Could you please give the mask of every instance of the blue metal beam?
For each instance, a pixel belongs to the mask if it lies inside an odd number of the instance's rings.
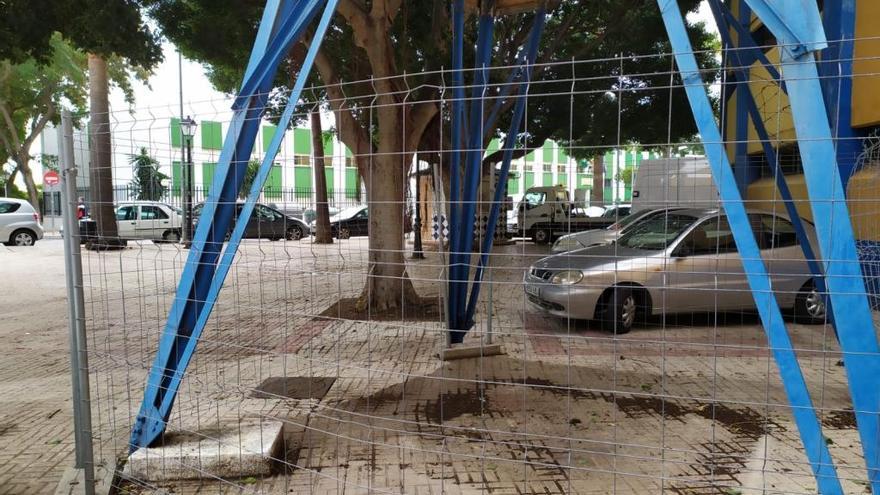
[[[453,282],[455,277],[459,256],[457,249],[460,228],[459,224],[461,188],[461,150],[463,117],[463,109],[465,96],[463,76],[464,16],[464,0],[454,0],[452,4],[453,30],[453,68],[452,77],[453,91],[451,137],[450,195],[449,202],[449,262],[447,300],[447,325],[449,329],[455,328],[458,311],[458,295],[459,285]]]
[[[294,40],[298,40],[319,10],[320,5],[326,0],[293,0],[297,3],[292,11],[300,15],[288,15],[278,28],[278,34],[266,49],[264,54],[253,68],[249,70],[241,89],[232,106],[234,110],[241,108],[246,102],[248,95],[252,95],[261,86],[265,83],[266,79],[273,78],[277,72],[277,68],[281,61],[288,56],[289,49]]]
[[[824,49],[828,46],[822,28],[821,16],[818,10],[815,0],[807,0],[809,4],[802,0],[776,0],[772,1],[760,0],[745,0],[760,19],[776,36],[778,40],[786,39],[784,48],[795,57],[808,53]]]
[[[782,85],[784,92],[784,83],[777,69],[769,60],[764,53],[761,47],[757,46],[752,37],[751,33],[744,25],[741,20],[736,18],[728,8],[722,4],[721,9],[729,26],[733,27],[737,32],[739,42],[737,50],[744,53],[748,53],[749,57],[741,57],[750,65],[756,61],[760,61],[775,83]]]
[[[749,67],[752,63],[746,63],[734,44],[730,34],[730,27],[723,13],[724,7],[719,0],[708,0],[724,45],[730,48],[726,55],[731,58],[737,90],[737,115],[742,113],[749,117],[755,128],[765,154],[769,169],[772,174],[784,205],[794,227],[799,242],[818,291],[825,296],[826,290],[823,274],[816,257],[784,175],[777,167],[777,155],[763,121],[750,87]],[[745,156],[737,155],[735,159],[749,159]],[[737,140],[741,139],[738,125]],[[739,5],[742,10],[745,5]],[[826,300],[826,305],[831,303]]]
[[[524,116],[527,99],[527,93],[532,70],[545,24],[546,18],[546,10],[542,8],[537,11],[525,50],[526,57],[519,71],[522,75],[522,81],[519,85],[513,116],[504,142],[502,166],[494,189],[493,200],[487,222],[485,235],[478,264],[475,270],[470,297],[468,301],[465,319],[465,323],[468,328],[472,326],[481,287],[484,269],[487,264],[494,240],[494,233],[504,197],[505,187],[508,177],[514,151],[519,133],[519,128]]]
[[[267,93],[272,88],[273,78],[267,77],[250,95],[240,95],[239,100],[244,102],[234,113],[219,160],[210,196],[205,204],[169,316],[168,321],[161,337],[158,351],[150,371],[141,408],[132,430],[130,449],[133,451],[151,444],[164,432],[176,395],[177,387],[189,361],[206,319],[203,315],[204,306],[212,306],[217,294],[210,291],[215,285],[215,275],[223,241],[235,215],[235,204],[265,108]],[[246,74],[252,74],[259,65],[271,43],[287,34],[278,31],[294,17],[307,17],[315,13],[302,10],[303,0],[269,0],[265,8]],[[244,216],[238,224],[246,224],[248,219]],[[307,72],[301,72],[300,77],[307,78]]]
[[[844,188],[855,169],[856,161],[862,150],[862,138],[866,132],[852,127],[853,67],[854,55],[856,11],[856,0],[838,0],[823,4],[822,19],[827,38],[831,40],[828,47],[822,52],[818,67],[832,131],[834,137],[838,163]]]
[[[268,177],[284,137],[285,132],[276,132],[272,139],[250,188],[247,198],[243,205],[236,224],[217,267],[191,339],[187,343],[180,362],[168,386],[163,406],[170,409],[175,394],[184,375],[189,362],[195,350],[198,338],[205,327],[232,263],[247,226],[253,212],[261,190]],[[334,13],[338,0],[327,0],[321,20],[316,30],[314,40],[310,45],[294,85],[290,93],[286,107],[276,127],[283,130],[289,127],[296,107],[329,23]]]
[[[465,158],[465,177],[458,222],[459,231],[456,245],[452,247],[459,253],[455,264],[451,266],[452,283],[455,287],[456,305],[458,311],[454,316],[454,325],[451,329],[451,343],[458,343],[462,341],[465,333],[469,328],[465,319],[465,309],[467,302],[467,288],[469,276],[470,260],[473,249],[476,205],[481,175],[483,148],[484,97],[488,79],[488,67],[491,61],[494,26],[494,18],[489,12],[480,15],[476,59],[477,69],[474,74],[469,128],[467,132],[468,142]]]
[[[821,492],[828,494],[843,494],[842,490],[804,379],[774,295],[770,281],[750,224],[743,199],[737,187],[708,96],[705,89],[677,0],[657,0],[659,5],[692,110],[705,147],[707,156],[743,265],[760,316],[771,348],[782,378],[783,385],[804,445],[804,449]]]
[[[814,48],[827,46],[815,0],[789,0],[786,30],[771,21],[766,23],[776,36],[782,49],[781,66],[787,88],[822,258],[825,265],[826,281],[846,370],[869,479],[873,493],[880,493],[880,450],[878,445],[880,394],[876,381],[880,373],[880,352],[868,300],[834,145],[815,57],[813,51],[800,52],[793,49],[799,43]],[[765,0],[747,0],[756,11],[768,8]]]

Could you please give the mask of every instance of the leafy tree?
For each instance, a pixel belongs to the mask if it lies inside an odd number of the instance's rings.
[[[72,46],[89,54],[87,60],[89,73],[90,147],[90,183],[93,217],[97,220],[98,246],[113,243],[118,236],[113,206],[113,189],[108,95],[111,80],[125,91],[127,100],[131,103],[131,89],[128,85],[130,73],[143,77],[162,60],[162,52],[158,37],[144,22],[141,16],[141,3],[136,0],[6,0],[0,3],[0,59],[4,59],[10,64],[34,64],[39,70],[58,54],[59,35]],[[6,124],[11,134],[31,121],[31,128],[46,124],[40,119],[30,119],[25,117],[18,121],[10,120]],[[33,182],[30,171],[20,166],[27,147],[20,146],[17,161],[26,182]],[[36,189],[31,183],[27,188],[32,202],[36,195]],[[54,101],[52,112],[57,114],[57,105]],[[78,81],[83,79],[81,75],[73,79]],[[48,114],[40,113],[41,118]]]
[[[169,178],[159,170],[159,162],[154,158],[149,155],[146,148],[141,148],[139,154],[135,154],[129,155],[129,163],[133,166],[134,177],[131,183],[131,187],[135,194],[138,200],[157,201],[161,199],[167,191],[167,187],[162,183]]]
[[[260,165],[261,164],[259,160],[253,159],[248,162],[245,172],[245,174],[241,188],[239,191],[239,199],[246,199],[248,194],[259,171]]]
[[[632,182],[634,169],[632,168],[626,168],[618,173],[618,180],[622,182],[627,186],[631,186]]]
[[[439,141],[440,129],[448,124],[441,115],[436,88],[444,85],[442,66],[449,66],[451,38],[447,0],[341,0],[333,24],[322,45],[311,82],[322,85],[317,97],[324,98],[335,115],[339,138],[360,157],[371,158],[357,161],[360,174],[365,180],[370,211],[370,276],[360,299],[360,308],[369,305],[376,312],[393,311],[418,300],[406,272],[403,239],[404,199],[407,167],[416,151],[424,151],[424,158],[442,162],[436,150],[450,147]],[[567,98],[529,98],[526,147],[533,147],[552,137],[571,146],[574,157],[591,157],[619,143],[617,129],[628,139],[645,143],[665,142],[682,134],[693,135],[694,129],[683,91],[668,91],[671,61],[668,57],[640,58],[635,55],[671,52],[661,18],[654,0],[582,0],[562,2],[549,18],[538,61],[596,60],[574,69],[567,64],[547,66],[533,77],[547,82],[540,92],[576,95],[574,103]],[[230,0],[145,0],[151,14],[184,54],[209,66],[209,77],[219,90],[233,92],[242,78],[260,16],[260,5]],[[494,66],[511,67],[518,49],[527,37],[534,16],[533,12],[499,18],[495,26]],[[279,73],[278,89],[284,89],[288,75],[295,74],[304,50],[297,45]],[[697,51],[707,47],[711,37],[699,26],[690,27]],[[488,125],[487,139],[508,125],[504,118]],[[492,71],[492,83],[507,79],[505,70]],[[680,1],[686,11],[695,10],[700,0]],[[700,54],[704,66],[715,67],[711,54]],[[474,29],[467,32],[466,46],[474,46]],[[473,66],[473,54],[468,52],[465,66]],[[572,89],[572,70],[580,86]],[[486,158],[489,163],[498,161],[500,154]],[[274,105],[283,105],[283,98],[273,98]],[[343,81],[365,81],[343,86]],[[597,74],[613,76],[606,79],[593,77]],[[663,91],[645,92],[655,86]],[[669,119],[669,107],[676,113]]]
[[[159,36],[151,30],[141,17],[139,1],[129,0],[4,0],[0,5],[0,58],[20,63],[33,59],[42,64],[48,63],[54,55],[55,49],[53,37],[60,32],[68,42],[84,52],[122,55],[127,65],[150,70],[163,59]]]
[[[52,170],[50,171],[60,172],[59,162],[59,158],[57,155],[49,154],[39,154],[39,160],[44,170]]]
[[[60,109],[63,101],[78,113],[85,111],[85,95],[87,82],[84,72],[86,58],[56,34],[51,40],[52,52],[45,64],[41,65],[33,58],[17,64],[8,60],[0,61],[0,131],[0,142],[16,166],[11,175],[13,180],[16,174],[20,174],[25,184],[28,200],[38,209],[38,192],[30,164],[32,145],[49,123],[57,123],[60,119]]]

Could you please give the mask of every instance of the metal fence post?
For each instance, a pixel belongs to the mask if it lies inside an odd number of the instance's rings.
[[[83,464],[80,416],[80,403],[78,396],[80,387],[78,374],[79,364],[76,342],[76,322],[77,318],[76,309],[74,304],[76,285],[73,278],[71,242],[78,242],[72,229],[72,223],[76,221],[76,191],[71,196],[69,182],[75,187],[75,169],[72,175],[68,175],[68,158],[65,154],[65,147],[68,137],[64,135],[63,125],[57,128],[58,140],[58,148],[62,156],[60,157],[63,204],[62,213],[62,224],[65,234],[63,238],[65,257],[64,255],[68,308],[68,317],[72,390],[75,440],[75,467],[81,469]]]
[[[79,241],[79,226],[77,217],[76,184],[77,171],[74,158],[72,117],[66,109],[62,114],[62,123],[59,137],[60,145],[64,203],[63,213],[65,233],[64,239],[66,278],[68,295],[72,388],[74,408],[74,420],[76,451],[76,468],[83,470],[85,495],[95,495],[95,475],[92,437],[88,357],[87,353],[85,327],[85,315],[81,253]]]

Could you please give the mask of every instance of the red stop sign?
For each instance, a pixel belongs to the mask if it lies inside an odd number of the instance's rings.
[[[60,178],[57,172],[53,171],[46,171],[43,176],[43,182],[44,186],[57,186],[60,182]]]

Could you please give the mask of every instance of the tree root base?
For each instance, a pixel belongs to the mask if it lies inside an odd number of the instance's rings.
[[[364,301],[365,297],[341,299],[320,314],[325,317],[364,321],[393,321],[397,320],[416,321],[437,321],[441,315],[437,300],[417,297],[415,301],[409,301],[398,307],[379,309],[370,306],[368,301]]]

